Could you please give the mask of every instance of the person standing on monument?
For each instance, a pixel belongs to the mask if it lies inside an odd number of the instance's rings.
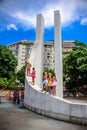
[[[46,90],[46,86],[48,82],[48,73],[46,72],[44,72],[43,77],[43,89],[41,90]]]
[[[53,95],[55,96],[56,95],[56,91],[57,81],[56,76],[57,75],[53,74],[52,79],[52,84],[51,84],[53,91]]]
[[[51,89],[52,79],[52,74],[50,73],[48,73],[48,81],[46,87],[47,87],[47,91],[50,95],[51,93],[51,91],[52,87]]]
[[[36,75],[35,68],[32,68],[32,74],[31,72],[32,81],[32,85],[35,85],[35,81]]]
[[[26,69],[27,72],[27,76],[29,76],[31,68],[31,65],[28,61]]]

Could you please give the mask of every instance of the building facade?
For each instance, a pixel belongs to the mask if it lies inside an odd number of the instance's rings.
[[[48,41],[50,42],[45,42],[44,45],[44,57],[43,62],[44,70],[48,68],[49,69],[54,69],[54,42],[52,41]]]
[[[63,58],[64,58],[69,54],[67,52],[73,51],[72,50],[75,45],[74,42],[76,41],[73,40],[66,40],[62,42],[63,52]]]
[[[28,59],[30,55],[32,48],[34,44],[34,42],[32,41],[23,40],[12,44],[10,44],[7,46],[11,51],[12,49],[12,51],[18,62],[17,68],[16,69],[17,71],[21,69],[21,67],[25,66]]]
[[[74,46],[75,46],[74,42],[76,42],[74,40],[70,41],[71,40],[65,40],[67,41],[63,41],[63,52],[71,51]]]
[[[21,69],[22,66],[26,65],[26,63],[27,63],[32,49],[34,44],[34,41],[23,40],[12,44],[10,44],[7,46],[11,51],[12,49],[12,51],[18,62],[17,71]],[[44,70],[47,69],[54,69],[54,41],[47,41],[49,42],[45,42],[44,45],[44,51],[43,49],[44,53],[43,60],[43,64]],[[62,42],[63,48],[63,52],[67,52],[71,51],[74,46],[74,41],[64,41]],[[64,54],[64,58],[66,55],[67,54]]]

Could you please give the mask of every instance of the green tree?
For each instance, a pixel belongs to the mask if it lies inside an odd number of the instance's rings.
[[[10,78],[12,79],[2,78],[0,78],[0,88],[9,89],[15,89],[20,88],[20,86],[18,82],[17,83],[14,77]]]
[[[72,91],[77,90],[81,87],[79,86],[87,85],[87,45],[82,43],[82,44],[78,42],[78,46],[77,47],[77,43],[76,41],[76,45],[66,58],[65,57],[64,62],[63,66],[64,64],[64,70],[63,68],[64,74],[64,84],[68,89]]]
[[[11,76],[15,75],[15,69],[17,65],[17,61],[13,54],[12,55],[12,51],[7,48],[6,46],[0,45],[0,77],[10,79],[11,77]]]
[[[8,85],[9,87],[9,82],[7,78],[0,78],[0,88],[7,88]]]
[[[25,70],[26,66],[24,66],[17,72],[16,77],[17,75],[17,80],[21,82],[20,83],[24,84],[25,82]]]

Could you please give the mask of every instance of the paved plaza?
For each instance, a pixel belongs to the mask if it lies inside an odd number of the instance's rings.
[[[86,97],[82,96],[84,97],[64,97],[64,99],[68,100],[75,103],[84,103],[82,104],[87,103],[87,95]]]
[[[79,125],[74,124],[61,121],[56,120],[46,117],[39,115],[28,110],[24,108],[21,104],[19,105],[15,105],[10,102],[11,101],[6,101],[5,98],[2,98],[2,103],[0,105],[0,130],[71,130],[69,129],[74,130],[87,130],[87,126]]]

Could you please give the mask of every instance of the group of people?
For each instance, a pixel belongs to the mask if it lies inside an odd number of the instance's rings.
[[[31,71],[31,65],[28,61],[26,69],[27,73],[27,76],[30,76],[32,79],[32,85],[35,85],[35,81],[36,75],[35,68],[33,66]]]
[[[6,100],[10,100],[11,101],[15,104],[20,104],[20,100],[22,103],[24,99],[24,90],[8,90],[7,92],[6,90],[5,98],[6,96]]]
[[[19,92],[20,91],[15,90],[13,94],[13,103],[15,104],[19,104],[20,103]]]
[[[56,91],[57,81],[55,73],[51,74],[51,73],[44,72],[43,77],[43,90],[44,90],[50,93],[51,94],[56,95]]]
[[[51,74],[51,73],[44,72],[43,77],[43,90],[44,90],[50,93],[51,94],[56,95],[56,91],[57,81],[55,73]],[[31,65],[29,61],[27,64],[26,70],[27,74],[27,76],[33,77],[32,78],[32,85],[35,85],[35,81],[36,75],[35,68],[32,67],[32,71],[31,69]]]

